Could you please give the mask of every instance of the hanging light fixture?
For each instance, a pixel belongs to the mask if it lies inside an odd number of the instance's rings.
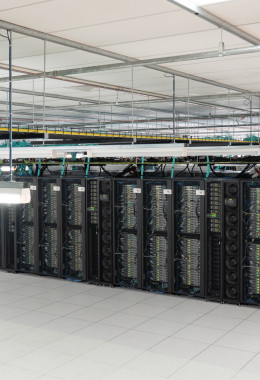
[[[0,181],[0,204],[22,204],[29,203],[31,199],[30,190],[29,188],[24,188],[24,183]]]

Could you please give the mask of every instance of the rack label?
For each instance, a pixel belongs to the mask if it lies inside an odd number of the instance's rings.
[[[83,187],[78,187],[78,192],[85,192],[85,188]]]
[[[35,190],[33,191],[37,190],[37,187],[35,185],[31,185],[30,188],[30,190]]]
[[[163,192],[164,195],[172,195],[172,190],[170,189],[164,189]]]
[[[53,191],[60,191],[60,187],[58,186],[53,186]]]
[[[196,190],[196,195],[201,196],[205,196],[205,190]]]
[[[133,191],[133,193],[140,194],[141,192],[141,188],[134,188]]]

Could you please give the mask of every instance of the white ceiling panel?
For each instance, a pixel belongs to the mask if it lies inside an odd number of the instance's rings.
[[[102,0],[54,0],[53,1],[36,4],[23,8],[19,8],[7,11],[0,12],[0,17],[5,20],[27,26],[39,30],[47,32],[51,32],[92,25],[111,22],[118,20],[127,19],[165,12],[169,12],[180,9],[164,0],[134,0],[130,1],[126,0],[111,0],[107,3]]]
[[[208,59],[195,61],[183,62],[177,63],[167,64],[167,67],[175,68],[176,70],[180,70],[187,71],[196,75],[201,75],[209,73],[231,72],[235,70],[239,70],[243,69],[249,71],[256,68],[260,67],[260,53],[255,54],[243,55],[224,57],[220,57],[212,59]]]
[[[260,39],[260,24],[259,22],[257,23],[249,24],[240,26],[240,29]]]
[[[216,27],[201,19],[197,18],[190,14],[184,11],[179,11],[136,18],[134,19],[118,21],[104,25],[96,25],[83,28],[78,28],[70,30],[66,30],[55,34],[59,36],[96,46],[102,46],[119,44],[160,38],[177,35],[187,34],[200,31],[206,31],[216,29]]]
[[[172,36],[163,38],[118,45],[107,46],[106,49],[122,54],[136,57],[141,59],[178,54],[187,54],[197,52],[202,52],[214,50],[217,50],[221,39],[220,32],[218,29],[205,32],[197,32],[190,34],[178,36]],[[225,33],[224,40],[226,48],[231,48],[249,46],[249,44],[234,36],[228,33]]]
[[[55,53],[47,54],[46,59],[46,71],[59,70],[71,68],[109,64],[119,62],[115,60],[82,51],[76,50],[71,50],[67,52],[60,52],[56,54]],[[17,66],[24,67],[28,67],[29,63],[29,68],[37,70],[43,70],[44,64],[44,55],[35,55],[37,56],[26,57],[13,60],[13,64]]]
[[[244,25],[252,23],[256,23],[259,21],[260,7],[260,0],[239,0],[235,1],[231,1],[223,2],[202,7],[215,15],[229,22],[234,25]]]
[[[38,4],[46,2],[52,2],[53,0],[14,0],[9,0],[6,2],[1,2],[0,5],[0,11],[5,11],[10,10],[8,11],[15,9],[15,8],[26,7],[34,4]]]

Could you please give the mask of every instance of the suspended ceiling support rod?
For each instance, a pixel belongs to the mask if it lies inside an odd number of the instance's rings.
[[[72,101],[84,103],[84,109],[88,106],[92,107],[99,106],[99,102],[88,98],[83,98],[64,95],[47,93],[45,95],[46,98],[51,98]],[[220,100],[228,98],[228,95],[223,93],[218,95],[192,96],[189,101],[199,105],[216,106],[220,108],[228,107],[221,104],[215,104],[207,102],[196,102],[196,100],[205,99],[220,99]],[[13,89],[13,93],[43,97],[44,93],[43,92],[17,89]],[[164,99],[149,99],[149,103],[161,103],[172,102],[172,97],[168,96],[168,98]],[[148,103],[148,99],[143,99],[141,100],[134,100],[134,104],[145,110],[147,108],[139,106]],[[131,101],[121,101],[117,107],[131,107]],[[230,97],[239,98],[243,98],[246,94],[232,93],[231,92]],[[175,97],[175,102],[183,102],[187,101],[187,97]],[[101,105],[106,106],[111,106],[115,105],[115,102],[111,102],[101,101]],[[169,110],[165,109],[167,110],[155,108],[153,109],[159,112],[172,112]],[[0,87],[0,91],[8,93],[8,88],[4,87]],[[260,96],[260,92],[252,92],[251,95],[254,96]],[[233,108],[239,110],[243,110],[240,108]],[[151,106],[149,110],[153,110]]]
[[[89,52],[95,54],[108,57],[117,60],[127,62],[138,62],[138,60],[124,55],[112,52],[85,44],[84,44],[53,35],[28,28],[18,25],[2,20],[0,20],[0,28],[7,29],[14,32],[36,38],[48,41],[54,43],[80,50]],[[225,88],[233,91],[249,93],[248,92],[236,87],[214,81],[201,77],[185,73],[179,71],[153,64],[145,65],[145,67],[168,74],[173,75],[179,76],[184,78],[219,87]],[[256,40],[258,41],[257,45],[260,45],[260,40]],[[45,76],[51,77],[47,72]],[[55,79],[63,79],[56,76]]]
[[[12,33],[11,31],[7,31],[7,35],[9,47],[9,156],[10,176],[10,181],[14,180],[13,179],[12,164],[12,129],[13,125],[12,100]]]
[[[222,83],[212,80],[190,74],[183,73],[177,70],[161,66],[151,65],[145,65],[145,67],[153,69],[171,75],[179,76],[180,77],[191,80],[217,87],[224,88],[233,91],[243,93],[250,94],[250,92],[246,90],[233,86]],[[60,71],[53,71],[49,72],[46,72],[46,76],[50,79],[62,80],[65,81],[88,85],[101,88],[107,88],[109,85],[109,89],[113,89],[113,85],[103,84],[98,86],[92,81],[86,80],[81,78],[77,78],[65,75],[60,75]],[[30,73],[27,75],[18,75],[13,77],[13,81],[30,80],[36,77],[43,77],[42,71],[37,73]],[[62,72],[70,70],[71,75],[77,74],[78,69],[73,69],[61,70]],[[7,77],[0,78],[0,83],[8,81]],[[120,91],[130,92],[125,90],[125,87],[119,87]]]
[[[166,0],[171,3],[193,14],[226,31],[232,34],[253,45],[260,45],[260,40],[235,26],[207,11],[194,3],[192,0],[188,2],[187,0]]]

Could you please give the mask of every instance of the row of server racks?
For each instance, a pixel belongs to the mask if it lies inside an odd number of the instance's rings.
[[[31,193],[31,203],[23,205],[2,205],[0,212],[0,248],[1,268],[14,271],[61,277],[75,281],[85,281],[96,284],[144,289],[158,292],[192,296],[220,302],[252,304],[260,305],[260,181],[241,179],[197,178],[177,177],[172,180],[162,178],[150,179],[120,178],[74,178],[69,176],[62,178],[51,176],[49,177],[20,177],[16,180],[28,183]]]

